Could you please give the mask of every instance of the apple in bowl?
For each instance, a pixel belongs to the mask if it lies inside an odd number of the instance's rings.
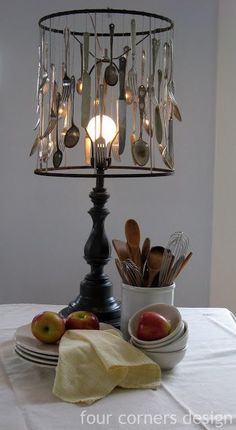
[[[152,311],[144,311],[141,315],[139,320],[137,334],[137,338],[144,341],[151,341],[161,339],[165,337],[170,333],[171,329],[171,325],[170,321],[160,314],[156,312]]]
[[[73,329],[87,329],[98,330],[99,328],[99,321],[96,315],[89,311],[85,311],[81,310],[80,311],[76,311],[72,313],[67,317],[66,324],[66,330]]]
[[[31,330],[33,335],[39,340],[44,343],[52,344],[58,342],[61,338],[65,332],[66,327],[65,326],[65,321],[58,313],[51,311],[45,311],[36,315],[33,319],[31,323]]]

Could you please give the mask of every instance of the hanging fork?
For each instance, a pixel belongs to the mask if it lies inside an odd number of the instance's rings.
[[[65,52],[65,68],[63,80],[62,84],[62,88],[61,103],[63,103],[67,102],[70,96],[71,90],[71,80],[68,75],[68,66],[69,50],[70,32],[69,28],[66,27],[64,30],[64,34]]]

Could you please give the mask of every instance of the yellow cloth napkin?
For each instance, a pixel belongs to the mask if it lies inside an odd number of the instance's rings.
[[[155,363],[138,349],[122,339],[122,338],[116,330],[112,329],[108,330],[68,330],[63,336],[60,342],[59,349],[59,357],[53,389],[53,393],[64,401],[73,402],[82,402],[90,404],[102,398],[108,394],[117,386],[125,388],[147,388],[156,389],[160,383],[161,371],[159,365]]]

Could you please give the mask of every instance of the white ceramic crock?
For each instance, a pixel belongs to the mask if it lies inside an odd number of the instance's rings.
[[[130,317],[136,312],[140,309],[148,305],[156,303],[162,303],[172,305],[174,304],[174,293],[175,283],[169,286],[161,287],[139,287],[127,285],[122,283],[121,288],[121,330],[125,339],[129,339],[128,328],[128,322]]]

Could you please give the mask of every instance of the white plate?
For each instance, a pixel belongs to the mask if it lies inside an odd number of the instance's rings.
[[[15,351],[18,356],[25,361],[27,361],[31,363],[41,367],[54,368],[57,366],[57,362],[56,361],[52,362],[45,360],[36,359],[32,358],[28,355],[25,355],[22,351],[18,349],[17,345],[15,345]]]
[[[26,354],[31,353],[37,354],[40,359],[44,358],[46,356],[51,359],[54,358],[58,358],[59,353],[58,350],[59,343],[55,344],[45,344],[36,339],[33,335],[31,331],[31,324],[27,324],[16,329],[15,338],[16,345],[20,346],[22,351],[24,348]],[[104,323],[100,323],[100,330],[104,330],[113,329],[117,331],[121,334],[120,330],[114,328],[112,325]]]
[[[36,339],[33,335],[31,331],[31,324],[28,324],[17,328],[15,335],[15,342],[22,347],[26,348],[28,351],[32,351],[37,353],[54,356],[54,357],[58,357],[58,344],[45,344]]]
[[[49,356],[51,355],[37,353],[33,351],[30,351],[23,347],[18,344],[15,344],[15,348],[24,355],[29,357],[31,359],[35,360],[46,361],[54,363],[57,363],[58,359],[58,357],[54,356]]]

